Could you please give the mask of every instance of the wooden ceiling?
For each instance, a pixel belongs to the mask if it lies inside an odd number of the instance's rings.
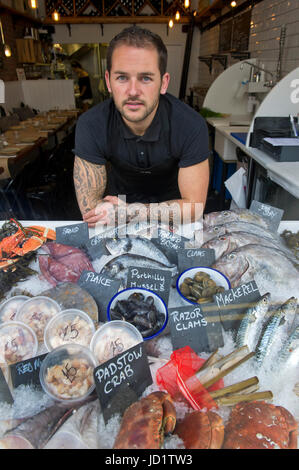
[[[220,16],[222,8],[230,4],[230,0],[214,0],[210,6],[198,11],[192,10],[184,7],[184,0],[78,0],[46,0],[46,17],[43,22],[46,24],[82,24],[87,23],[91,24],[139,23],[163,23],[167,24],[171,18],[175,15],[176,11],[180,12],[179,24],[187,24],[193,22],[199,24],[209,21],[210,17]],[[55,21],[52,16],[55,10],[60,14],[59,22]]]

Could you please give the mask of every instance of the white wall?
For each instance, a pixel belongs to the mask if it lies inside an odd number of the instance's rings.
[[[251,26],[249,44],[250,57],[259,59],[261,64],[275,75],[276,71],[279,54],[279,40],[281,33],[281,26],[286,25],[286,36],[283,56],[282,61],[282,70],[281,79],[285,76],[299,65],[299,0],[264,0],[255,6],[252,11]],[[200,42],[200,55],[206,55],[218,53],[219,37],[220,28],[219,25],[201,34]],[[213,69],[211,74],[207,65],[202,62],[198,62],[198,86],[205,87],[209,87],[211,84],[224,69],[218,62],[213,61]],[[229,60],[228,66],[236,62]]]
[[[170,30],[167,36],[167,25],[154,24],[138,25],[144,27],[160,35],[168,50],[168,71],[172,74],[168,91],[178,97],[182,71],[187,34],[182,32],[182,25],[177,24]],[[69,31],[66,25],[55,25],[55,33],[53,36],[53,42],[62,44],[79,43],[109,43],[113,37],[125,28],[129,26],[128,24],[103,24],[103,36],[101,26],[92,24],[88,25],[82,24],[78,25],[71,25],[71,37]],[[190,71],[191,77],[196,74],[193,64],[196,59],[193,59],[192,67],[190,61]],[[197,32],[197,37],[195,49],[198,56],[198,50],[199,36]],[[186,92],[188,95],[188,88]]]

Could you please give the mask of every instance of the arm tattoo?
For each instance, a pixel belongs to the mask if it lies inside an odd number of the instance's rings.
[[[106,169],[104,165],[98,165],[94,164],[75,156],[73,176],[76,195],[79,207],[83,216],[87,212],[95,207],[102,198],[106,187],[107,179]]]

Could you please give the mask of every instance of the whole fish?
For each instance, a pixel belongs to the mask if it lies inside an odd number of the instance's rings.
[[[71,409],[67,410],[64,408],[53,405],[45,410],[25,420],[19,425],[5,434],[0,441],[0,449],[38,449],[42,448],[52,434],[69,416],[73,410]]]
[[[175,267],[169,260],[164,253],[149,240],[145,238],[137,237],[135,238],[127,237],[125,238],[115,238],[107,239],[105,243],[107,249],[112,255],[116,256],[128,253],[134,255],[144,256],[151,259],[158,261],[168,267]]]
[[[262,237],[276,239],[274,240],[279,241],[279,236],[273,232],[271,232],[267,229],[255,224],[242,221],[236,221],[234,222],[224,223],[224,224],[206,227],[203,231],[202,235],[203,243],[204,243],[211,239],[224,234],[234,232],[242,232],[251,233]]]
[[[250,306],[244,314],[244,316],[240,324],[236,337],[236,342],[237,348],[247,345],[250,351],[254,351],[255,345],[253,342],[254,336],[254,332],[258,330],[260,325],[263,321],[269,306],[270,298],[271,297],[269,293],[267,293],[260,298],[254,305]]]
[[[247,222],[253,224],[258,225],[264,228],[269,229],[269,225],[266,219],[255,213],[247,209],[236,209],[234,210],[229,210],[207,213],[209,214],[204,215],[203,225],[205,229],[205,227],[219,225],[235,221],[240,221]]]
[[[100,446],[99,441],[100,437],[98,433],[98,419],[100,412],[100,405],[98,400],[84,405],[74,412],[47,443],[44,447],[44,449],[98,449]]]
[[[289,336],[282,346],[277,356],[278,360],[279,363],[286,362],[291,362],[298,366],[299,360],[299,326],[297,326]]]
[[[291,295],[298,297],[299,291],[299,272],[289,258],[286,257],[284,252],[269,247],[250,244],[232,251],[226,255],[220,257],[211,267],[218,270],[228,277],[233,288],[241,284],[255,280],[261,296],[269,291],[272,301],[277,301],[282,302]]]
[[[297,306],[297,299],[291,297],[282,305],[272,313],[270,318],[264,328],[262,332],[256,348],[256,353],[255,358],[258,365],[261,366],[266,356],[270,354],[271,350],[271,346],[273,345],[278,328],[284,323],[284,318],[288,315],[290,311],[294,309],[294,305]]]
[[[284,248],[282,244],[272,238],[266,237],[262,237],[259,235],[252,233],[243,232],[239,231],[240,232],[233,232],[224,234],[216,237],[204,243],[201,248],[206,249],[204,248],[214,249],[215,253],[215,258],[216,260],[222,256],[236,249],[249,244],[255,244],[264,246],[268,246],[277,249],[279,249],[285,252],[286,256],[293,258],[292,254],[288,249]]]
[[[162,263],[146,257],[137,255],[129,254],[123,254],[115,257],[107,261],[100,271],[100,273],[103,273],[113,278],[118,279],[125,281],[127,277],[129,267],[143,267],[157,269],[161,269],[170,270],[173,277],[177,275],[178,271],[177,266],[174,265],[170,268]]]

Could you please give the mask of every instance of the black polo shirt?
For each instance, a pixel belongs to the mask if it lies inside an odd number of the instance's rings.
[[[149,172],[153,169],[153,180],[158,181],[157,177],[161,165],[161,176],[163,172],[163,162],[167,162],[164,167],[163,183],[165,180],[165,188],[169,191],[167,176],[171,177],[172,172],[165,170],[171,161],[176,169],[191,166],[207,159],[210,153],[209,149],[208,130],[204,118],[190,107],[170,94],[160,95],[159,106],[151,124],[143,136],[135,136],[124,122],[112,99],[107,100],[95,106],[80,116],[77,123],[74,154],[94,164],[105,165],[108,161],[114,170],[114,179],[118,179],[122,174],[128,176],[121,181],[117,181],[118,187],[114,189],[114,194],[127,194],[132,186],[137,186],[130,192],[139,192],[144,188],[146,194],[149,190],[142,181],[142,173]],[[135,179],[130,180],[130,168],[134,174],[134,168],[141,170]],[[157,192],[158,188],[151,187]],[[141,187],[137,187],[139,180]]]

